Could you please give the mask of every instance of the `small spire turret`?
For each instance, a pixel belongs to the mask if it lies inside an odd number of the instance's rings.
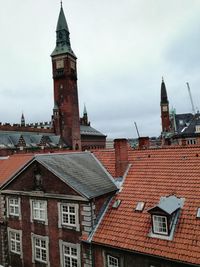
[[[80,121],[81,125],[90,126],[90,122],[88,120],[88,116],[86,106],[84,103],[83,116],[84,117],[80,118]]]
[[[86,115],[87,115],[86,105],[84,104],[83,116]]]

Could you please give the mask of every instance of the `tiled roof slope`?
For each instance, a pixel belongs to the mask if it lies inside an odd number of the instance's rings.
[[[97,150],[93,152],[95,156],[99,159],[110,174],[114,177],[115,177],[115,153],[114,149],[109,149],[105,150]]]
[[[1,158],[0,156],[0,185],[4,184],[8,179],[12,177],[22,168],[34,157],[34,155],[22,154],[17,154],[19,155],[14,155],[7,157]]]
[[[197,208],[200,207],[200,147],[192,147],[188,148],[172,148],[152,150],[135,150],[129,153],[129,160],[132,165],[124,182],[122,191],[116,195],[109,207],[93,238],[93,242],[118,248],[152,255],[194,264],[200,264],[200,219],[196,218]],[[154,238],[148,236],[151,226],[150,215],[147,211],[159,203],[160,197],[174,195],[180,198],[185,198],[185,202],[176,226],[174,236],[172,241],[170,241]],[[145,201],[145,207],[143,212],[135,212],[136,203],[140,201]],[[119,199],[122,201],[120,205],[117,209],[111,208],[115,199]]]
[[[95,197],[112,192],[117,190],[114,180],[111,176],[105,169],[99,161],[94,157],[92,153],[88,152],[79,152],[75,153],[51,154],[36,155],[35,158],[38,162],[42,164],[61,179],[65,181],[71,187],[89,199]]]

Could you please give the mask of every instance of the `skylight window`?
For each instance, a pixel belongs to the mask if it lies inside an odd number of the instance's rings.
[[[139,212],[143,211],[145,204],[145,202],[138,202],[136,206],[135,211],[141,211]]]
[[[199,218],[200,218],[200,208],[197,209],[197,213],[196,217]]]
[[[117,201],[116,199],[112,207],[116,209],[120,206],[121,202],[121,200],[119,198]]]

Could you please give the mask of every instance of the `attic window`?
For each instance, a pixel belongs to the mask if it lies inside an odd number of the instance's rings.
[[[167,218],[168,217],[164,216],[153,215],[153,232],[155,233],[167,235],[168,233]]]
[[[118,199],[117,201],[116,199],[112,207],[116,209],[118,208],[121,203],[121,200]]]
[[[159,203],[148,211],[151,215],[151,230],[149,236],[163,239],[172,240],[175,228],[175,226],[177,223],[180,212],[180,210],[183,206],[184,202],[184,199],[180,198],[176,198],[178,197],[171,195],[173,196],[165,197],[161,197]]]
[[[136,206],[135,211],[143,211],[145,204],[145,202],[138,202]]]
[[[200,208],[198,208],[196,217],[199,218],[200,218]]]

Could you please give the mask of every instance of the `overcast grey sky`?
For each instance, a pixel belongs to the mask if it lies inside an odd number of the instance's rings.
[[[78,83],[80,115],[82,115],[84,102],[85,103],[92,126],[111,137],[137,137],[133,122],[136,121],[141,135],[158,136],[161,130],[160,113],[160,83],[163,75],[166,84],[170,106],[176,108],[177,113],[190,112],[192,111],[187,89],[186,82],[190,83],[195,107],[200,108],[200,8],[200,0],[124,0],[63,0],[63,7],[70,31],[72,49],[78,57]],[[26,122],[49,121],[52,115],[53,101],[53,85],[50,53],[54,50],[56,38],[55,31],[60,8],[60,0],[19,0],[5,1],[1,0],[0,17],[0,31],[1,35],[0,50],[0,121],[14,123],[19,122],[23,110]]]

